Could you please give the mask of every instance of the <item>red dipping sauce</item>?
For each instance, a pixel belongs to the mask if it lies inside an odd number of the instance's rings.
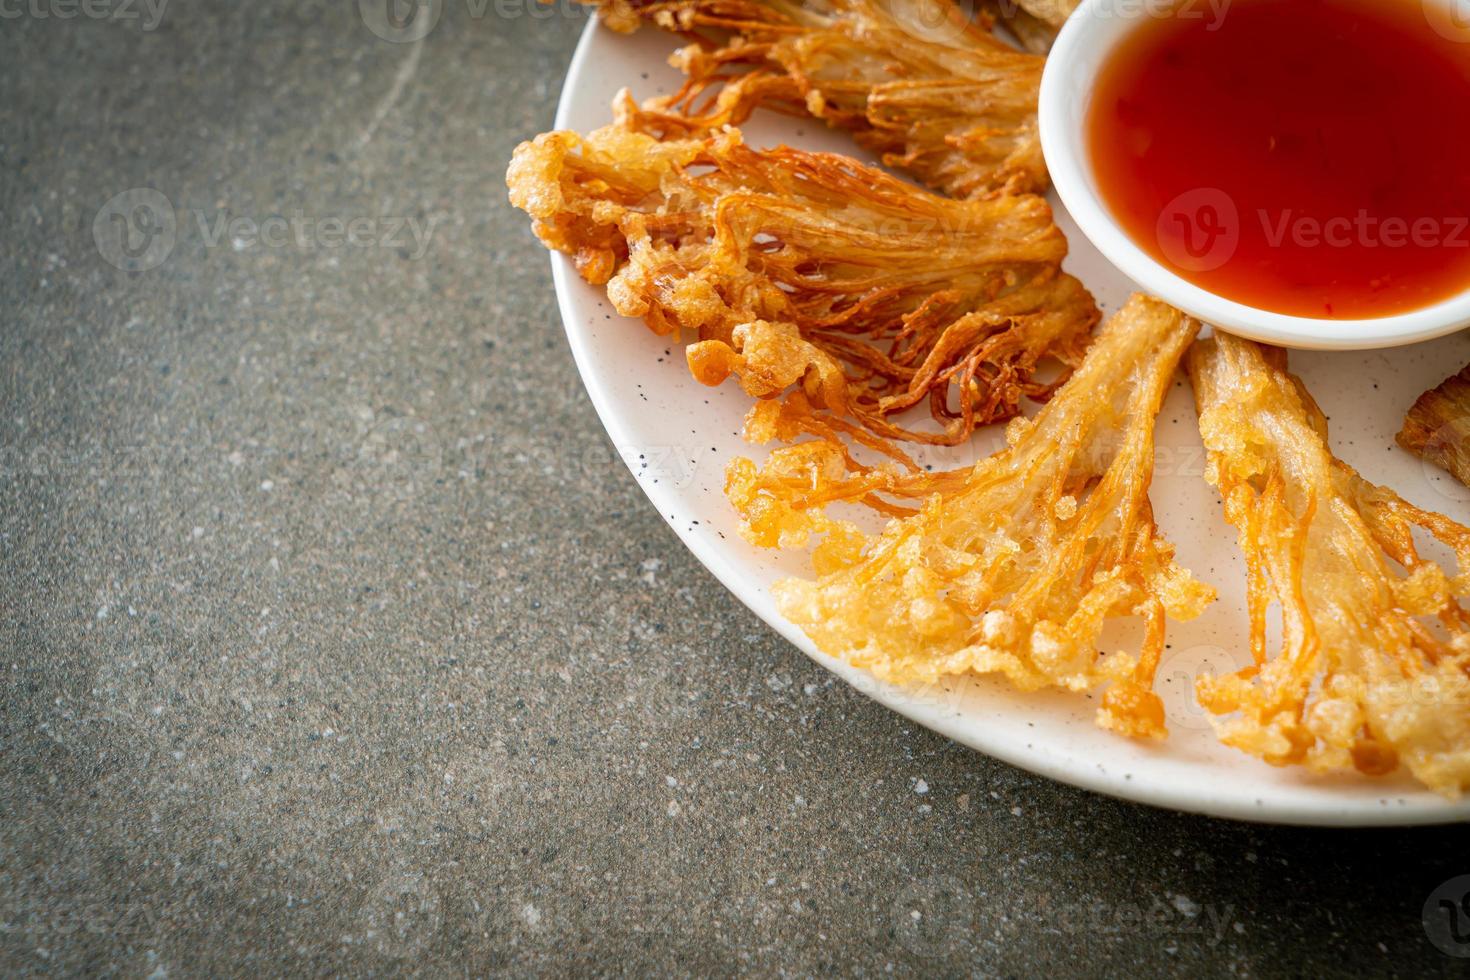
[[[1184,0],[1169,16],[1144,17],[1103,68],[1088,114],[1088,142],[1102,197],[1133,240],[1178,275],[1220,296],[1264,310],[1312,318],[1365,319],[1418,310],[1470,290],[1470,42],[1470,2],[1453,0]]]

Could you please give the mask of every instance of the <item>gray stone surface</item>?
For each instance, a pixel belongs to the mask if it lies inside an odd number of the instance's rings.
[[[515,142],[547,127],[582,16],[452,0],[422,46],[381,42],[350,3],[174,0],[151,31],[142,0],[99,20],[59,0],[25,0],[0,11],[0,596],[0,972],[118,975],[607,972],[1243,975],[1449,974],[1460,965],[1427,942],[1420,911],[1437,884],[1470,870],[1464,831],[1337,833],[1242,826],[1139,808],[1054,785],[956,747],[838,685],[740,607],[683,549],[611,451],[577,379],[555,312],[546,258],[504,196],[503,169]],[[328,221],[382,217],[433,228],[426,241],[361,222],[350,247]],[[296,228],[260,243],[236,220],[301,215]]]

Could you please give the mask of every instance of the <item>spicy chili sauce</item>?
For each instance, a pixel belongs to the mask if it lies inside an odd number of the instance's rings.
[[[1165,15],[1146,17],[1104,64],[1088,115],[1088,142],[1102,197],[1135,242],[1181,276],[1212,292],[1259,309],[1302,316],[1358,320],[1415,310],[1470,290],[1470,4],[1456,0],[1388,0],[1184,0]],[[1456,31],[1455,4],[1465,6],[1465,29]]]

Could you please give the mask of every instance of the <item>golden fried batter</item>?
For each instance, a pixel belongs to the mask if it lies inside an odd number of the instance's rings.
[[[1409,412],[1396,440],[1402,447],[1419,457],[1442,467],[1463,483],[1470,485],[1470,364],[1457,374],[1421,396]]]
[[[1025,50],[1042,55],[1048,54],[1056,39],[1062,21],[1053,23],[1027,9],[1015,0],[979,0],[979,7],[990,17],[992,22],[1003,26]],[[1050,13],[1049,9],[1043,9],[1043,13]]]
[[[1056,28],[1060,28],[1080,4],[1081,0],[1010,0],[1013,6],[1018,6],[1021,11]]]
[[[1413,532],[1420,529],[1454,551],[1462,571],[1470,568],[1470,530],[1442,516],[1412,507],[1391,490],[1370,484],[1329,452],[1325,419],[1297,378],[1287,373],[1285,353],[1222,334],[1191,349],[1188,366],[1200,411],[1201,431],[1210,454],[1209,478],[1224,498],[1226,516],[1236,528],[1249,568],[1249,600],[1254,666],[1230,676],[1204,679],[1197,685],[1201,704],[1218,716],[1214,726],[1224,742],[1276,765],[1300,764],[1318,771],[1390,772],[1402,763],[1424,785],[1453,798],[1470,786],[1470,619],[1460,601],[1470,584],[1464,576],[1453,577],[1417,552]],[[1278,654],[1268,649],[1267,614],[1279,602],[1283,636]]]
[[[588,0],[599,4],[605,24],[619,31],[633,31],[642,19],[693,39],[670,60],[689,77],[680,93],[648,103],[648,123],[662,136],[691,135],[741,123],[759,106],[791,114],[810,114],[853,134],[858,143],[888,165],[912,174],[928,186],[954,196],[967,197],[995,190],[1043,191],[1049,183],[1041,151],[1036,114],[1043,57],[1018,50],[993,35],[989,16],[972,19],[952,0]],[[1030,46],[1044,45],[1045,25],[1017,7],[1015,31]]]
[[[1099,725],[1130,735],[1160,738],[1166,733],[1162,704],[1151,688],[1164,643],[1165,617],[1194,618],[1213,598],[1213,591],[1172,562],[1173,549],[1157,532],[1148,495],[1153,468],[1155,419],[1182,354],[1200,326],[1163,303],[1139,296],[1107,323],[1079,370],[1033,421],[1016,420],[1007,431],[1009,447],[969,470],[935,476],[853,465],[831,436],[777,450],[764,471],[740,460],[730,467],[727,490],[745,519],[747,536],[758,545],[792,547],[825,536],[813,555],[819,579],[783,581],[773,590],[781,611],[823,650],[900,684],[971,673],[1001,673],[1025,691],[1051,686],[1080,692],[1111,684],[1098,715]],[[894,520],[878,539],[822,512],[824,505],[880,494],[924,500],[917,515]],[[1100,655],[1096,645],[1106,618],[1138,615],[1147,625],[1141,653]],[[764,407],[759,425],[775,430],[790,422],[776,406]]]
[[[1039,361],[1050,356],[1069,366],[1077,364],[1099,315],[1089,293],[1059,267],[1068,247],[1045,201],[1033,195],[1000,195],[962,202],[929,193],[845,157],[790,149],[752,150],[733,128],[702,138],[658,140],[646,133],[647,115],[623,92],[616,106],[618,121],[585,137],[565,131],[545,134],[517,148],[507,178],[513,202],[535,218],[535,232],[548,247],[567,253],[588,282],[604,285],[618,312],[642,318],[656,333],[695,335],[687,356],[696,378],[712,386],[735,374],[747,392],[761,398],[800,388],[816,409],[852,419],[880,437],[953,445],[967,439],[976,426],[1015,416],[1022,396],[1044,399],[1054,387],[1032,377]],[[926,402],[941,432],[914,432],[891,419]]]

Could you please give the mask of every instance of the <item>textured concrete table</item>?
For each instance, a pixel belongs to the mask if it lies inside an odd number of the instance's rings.
[[[1465,831],[1343,833],[1249,827],[1152,811],[1056,786],[949,744],[837,684],[740,607],[683,549],[614,456],[582,391],[560,330],[545,255],[504,197],[503,170],[514,143],[546,127],[583,15],[567,8],[451,0],[421,43],[386,43],[381,13],[349,1],[15,0],[0,8],[0,528],[0,972],[166,975],[417,971],[449,975],[565,970],[786,973],[1428,975],[1465,967],[1430,943],[1420,917],[1435,887],[1470,870]]]

